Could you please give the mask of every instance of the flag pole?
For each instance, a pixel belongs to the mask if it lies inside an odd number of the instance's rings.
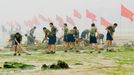
[[[119,31],[121,35],[122,33],[122,18],[121,14],[122,10],[121,12],[122,8],[121,9],[122,2],[120,5],[120,31]]]

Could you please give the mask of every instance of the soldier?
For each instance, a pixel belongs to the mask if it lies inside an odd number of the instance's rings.
[[[35,36],[33,35],[35,31],[36,27],[34,26],[30,31],[29,37],[30,35],[31,39],[31,43],[34,44],[35,44]]]
[[[99,44],[104,44],[104,34],[100,33],[97,37],[98,43]]]
[[[81,33],[81,38],[83,46],[85,47],[87,42],[86,41],[89,35],[89,30],[87,29],[85,30]]]
[[[27,45],[32,45],[33,43],[33,38],[31,38],[31,36],[27,34],[25,34],[25,37],[27,37]]]
[[[98,46],[97,41],[96,33],[99,35],[98,31],[94,23],[91,24],[90,35],[90,48],[94,49],[94,46],[96,50],[98,50]],[[95,47],[94,45],[95,43]],[[99,52],[100,54],[100,51]],[[92,53],[92,52],[91,51],[91,53]]]
[[[74,33],[74,29],[72,29],[68,32],[67,39],[68,47],[71,49],[75,48],[75,40]]]
[[[10,42],[11,42],[11,46],[10,49],[13,50],[14,50],[15,46],[15,34],[16,33],[10,35],[9,43]]]
[[[80,42],[79,35],[79,31],[76,26],[74,28],[73,26],[75,40],[75,47],[78,48],[79,46],[79,40]]]
[[[107,51],[113,51],[111,49],[113,38],[115,30],[115,28],[119,25],[116,23],[115,22],[113,26],[109,26],[106,28],[107,32],[107,36],[106,41],[107,39]]]
[[[64,30],[63,28],[64,32],[64,35],[63,42],[64,40],[63,47],[67,48],[68,46],[67,39],[68,39],[67,35],[68,37],[68,30],[67,25],[68,24],[64,23]]]
[[[17,32],[15,35],[15,51],[14,55],[15,57],[18,53],[19,57],[21,54],[20,54],[22,49],[20,45],[22,40],[22,35],[21,34]]]
[[[56,38],[57,28],[52,24],[54,23],[50,23],[51,31],[51,33],[49,39],[49,43],[51,46],[53,51],[51,52],[54,53],[55,53],[56,49]]]
[[[49,30],[45,27],[44,26],[43,30],[45,34],[45,36],[42,42],[43,44],[45,40],[47,43],[48,41],[48,51],[49,49],[48,53],[52,53],[51,40],[50,35],[51,37],[51,34]]]

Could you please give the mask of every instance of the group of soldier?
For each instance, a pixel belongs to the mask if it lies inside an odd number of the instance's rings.
[[[90,29],[88,29],[84,30],[81,34],[81,36],[79,35],[79,31],[75,25],[72,29],[69,29],[67,23],[64,23],[64,26],[62,30],[63,30],[64,34],[62,37],[63,39],[63,43],[62,45],[65,50],[66,53],[68,51],[66,50],[74,49],[78,48],[80,46],[80,42],[84,43],[83,44],[82,48],[83,47],[87,46],[86,45],[87,40],[86,42],[87,39],[90,46],[90,48],[95,50],[99,52],[100,53],[99,49],[98,48],[98,43],[99,43],[101,39],[103,44],[104,43],[103,41],[104,35],[98,32],[98,30],[95,24],[96,23],[92,23]],[[56,32],[57,34],[57,29],[54,25],[53,23],[49,23],[51,30],[47,29],[49,28],[43,27],[43,32],[45,33],[45,37],[43,38],[42,43],[44,43],[44,42],[48,44],[48,53],[53,54],[56,52],[57,45],[56,44],[57,39]],[[15,51],[14,55],[21,55],[20,48],[18,47],[22,47],[21,44],[22,39],[22,35],[18,32],[16,33],[11,35],[11,37],[10,41],[12,41],[12,47],[14,47],[14,51]],[[106,33],[107,47],[107,51],[110,51],[111,49],[113,38],[115,30],[115,28],[119,25],[116,23],[112,24],[114,25],[109,26],[106,28],[107,34]],[[25,35],[27,38],[27,45],[32,44],[34,45],[35,43],[35,36],[33,36],[34,32],[36,28],[37,27],[33,27],[30,31],[30,33]]]

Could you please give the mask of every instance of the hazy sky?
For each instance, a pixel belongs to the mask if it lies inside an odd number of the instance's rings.
[[[91,20],[87,19],[85,16],[85,10],[88,9],[93,12],[97,15],[98,22],[96,22],[96,26],[97,25],[100,32],[105,32],[104,27],[100,25],[99,19],[101,16],[112,22],[112,23],[116,22],[120,25],[119,26],[117,29],[117,33],[125,34],[128,33],[132,33],[133,35],[134,31],[133,29],[134,27],[134,22],[130,22],[129,20],[125,18],[120,16],[120,8],[121,4],[123,4],[129,9],[134,12],[134,0],[0,0],[0,25],[7,25],[8,28],[10,26],[5,23],[16,20],[22,24],[23,29],[24,33],[26,28],[23,24],[23,21],[31,19],[33,16],[37,16],[39,13],[42,14],[47,17],[49,16],[53,21],[56,26],[60,29],[56,21],[55,20],[55,15],[57,14],[61,16],[65,19],[66,16],[71,16],[74,20],[76,23],[76,24],[80,30],[81,32],[83,29],[90,28]],[[77,19],[78,18],[73,17],[73,9],[79,10],[82,15],[83,16],[81,20]],[[48,26],[48,24],[44,22],[38,29],[36,32],[36,34],[39,33],[43,34],[41,30],[42,30],[41,27],[46,26]],[[1,32],[0,34],[2,34]]]

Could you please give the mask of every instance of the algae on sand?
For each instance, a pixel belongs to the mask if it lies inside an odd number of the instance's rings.
[[[3,68],[8,69],[9,68],[13,68],[26,69],[31,69],[35,67],[34,65],[25,64],[16,62],[5,62],[3,66]]]
[[[45,70],[46,69],[68,69],[69,67],[69,66],[66,62],[59,60],[58,59],[57,64],[48,65],[44,64],[42,65],[41,69]]]

